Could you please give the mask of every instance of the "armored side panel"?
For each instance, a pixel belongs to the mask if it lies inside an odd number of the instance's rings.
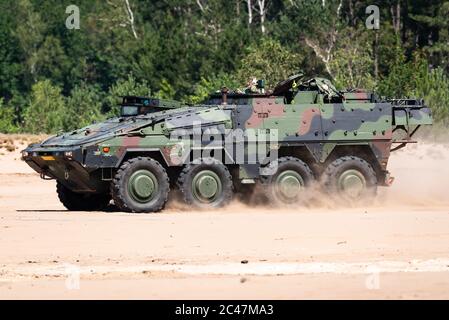
[[[360,90],[340,92],[326,79],[318,78],[302,81],[302,75],[296,75],[282,82],[270,94],[257,93],[249,94],[224,90],[222,94],[213,94],[203,105],[187,106],[179,102],[145,97],[126,96],[121,107],[130,107],[122,116],[52,137],[40,144],[31,145],[24,150],[23,158],[30,166],[44,177],[54,178],[72,191],[84,193],[104,193],[124,162],[139,156],[155,159],[167,170],[171,179],[175,179],[180,170],[195,159],[220,154],[222,162],[232,170],[238,171],[237,179],[258,179],[261,169],[273,160],[274,155],[293,156],[307,163],[318,177],[337,156],[362,155],[375,169],[381,185],[385,180],[390,152],[411,142],[413,135],[420,126],[432,124],[431,112],[422,100],[382,100],[373,93]]]

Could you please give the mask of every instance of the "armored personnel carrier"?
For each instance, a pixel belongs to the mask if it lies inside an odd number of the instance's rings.
[[[186,202],[197,207],[218,207],[228,204],[235,191],[244,192],[257,184],[272,203],[293,204],[305,200],[303,196],[312,185],[319,185],[332,196],[351,202],[375,196],[378,186],[388,186],[394,181],[387,169],[390,153],[414,142],[412,137],[421,126],[432,124],[431,112],[422,100],[384,100],[373,93],[362,90],[338,91],[329,80],[321,78],[304,79],[300,74],[279,83],[272,91],[265,92],[262,81],[257,84],[260,90],[234,91],[224,88],[211,96],[202,104],[193,106],[185,105],[179,102],[141,97],[124,97],[121,107],[121,116],[74,131],[56,135],[41,143],[28,146],[22,153],[22,159],[45,179],[56,179],[59,199],[68,210],[101,210],[112,200],[119,209],[124,211],[148,213],[163,210],[172,189],[179,189]]]

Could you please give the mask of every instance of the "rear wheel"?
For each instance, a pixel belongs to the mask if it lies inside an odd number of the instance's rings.
[[[300,160],[294,157],[283,157],[271,163],[263,170],[268,174],[261,175],[262,184],[264,188],[264,192],[268,199],[273,201],[278,205],[291,205],[308,199],[309,195],[307,191],[314,179],[313,173],[307,164]]]
[[[58,197],[61,202],[68,210],[73,211],[97,211],[105,209],[109,203],[111,199],[110,194],[96,194],[78,193],[74,192],[68,188],[58,181],[57,182],[57,191]]]
[[[170,188],[168,175],[160,163],[148,157],[139,157],[125,161],[117,172],[111,184],[111,192],[115,204],[120,210],[140,213],[146,213],[160,211],[165,205],[167,201]]]
[[[185,166],[180,175],[178,181],[178,186],[182,193],[186,203],[199,207],[222,207],[226,205],[231,201],[233,194],[233,186],[231,174],[230,174],[228,169],[220,162],[214,159],[202,159],[193,162]]]
[[[338,200],[351,203],[357,202],[363,200],[371,200],[377,195],[377,179],[375,171],[368,162],[360,158],[353,156],[347,156],[338,159],[331,163],[326,169],[323,175],[324,185],[331,194],[334,197]]]

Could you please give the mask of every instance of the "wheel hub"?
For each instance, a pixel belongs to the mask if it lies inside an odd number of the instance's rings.
[[[289,200],[293,200],[297,197],[304,185],[304,181],[299,173],[295,171],[291,170],[286,170],[279,175],[276,180],[277,186],[278,186],[278,190],[282,196]]]
[[[204,170],[196,174],[192,182],[193,191],[196,198],[201,201],[206,202],[210,202],[214,201],[221,192],[222,188],[221,181],[217,174],[210,170]]]
[[[136,201],[143,202],[147,202],[151,200],[156,192],[158,187],[157,179],[150,171],[146,170],[139,170],[132,174],[130,178],[128,187],[131,195]]]
[[[362,173],[357,170],[352,169],[344,172],[339,178],[338,183],[339,189],[352,198],[357,198],[362,194],[366,187],[366,180]]]

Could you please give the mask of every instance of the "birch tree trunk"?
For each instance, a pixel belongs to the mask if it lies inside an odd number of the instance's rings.
[[[252,5],[251,0],[246,0],[247,4],[248,12],[248,25],[251,25],[252,23],[253,18],[252,11]]]
[[[266,29],[265,28],[266,9],[266,4],[265,0],[256,0],[258,1],[259,13],[260,17],[261,29],[262,34],[265,34]]]
[[[134,15],[132,10],[130,6],[129,0],[125,0],[125,3],[128,15],[128,20],[131,27],[132,32],[135,39],[138,39],[138,36],[135,27]]]
[[[400,0],[398,0],[395,6],[392,6],[390,9],[392,17],[392,22],[394,30],[397,35],[400,33],[401,27],[401,5]]]
[[[375,38],[373,51],[374,59],[374,75],[376,80],[378,80],[379,74],[379,61],[378,57],[379,53],[378,51],[379,47],[379,31],[377,30],[376,29]]]

